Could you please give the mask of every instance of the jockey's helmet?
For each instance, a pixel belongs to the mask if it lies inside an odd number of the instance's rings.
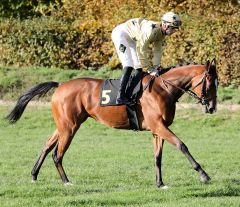
[[[171,27],[179,28],[179,25],[180,27],[182,23],[179,16],[173,12],[168,12],[164,14],[161,19],[162,23],[167,25]]]

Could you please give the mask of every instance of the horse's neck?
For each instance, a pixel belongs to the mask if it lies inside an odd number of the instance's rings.
[[[192,79],[197,76],[203,73],[204,71],[204,66],[202,65],[191,65],[187,66],[183,66],[175,69],[170,70],[170,71],[163,75],[163,78],[175,84],[176,86],[184,88],[189,87],[190,87]]]
[[[167,85],[167,89],[170,94],[174,95],[174,99],[176,96],[176,101],[182,96],[184,92],[180,89],[186,90],[190,88],[191,87],[191,83],[193,78],[199,75],[203,72],[203,67],[201,66],[188,66],[184,67],[178,68],[171,70],[162,76],[162,78],[173,84],[166,83]]]

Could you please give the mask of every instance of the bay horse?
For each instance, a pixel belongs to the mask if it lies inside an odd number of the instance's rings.
[[[211,180],[208,175],[190,153],[186,145],[168,128],[172,123],[174,119],[177,101],[185,92],[188,93],[198,100],[205,108],[205,112],[211,114],[216,111],[217,97],[217,83],[218,79],[215,59],[204,64],[196,64],[182,66],[174,68],[159,76],[155,77],[151,84],[142,93],[137,108],[137,114],[141,130],[150,130],[153,136],[154,153],[156,173],[156,185],[162,188],[166,188],[162,179],[161,166],[163,146],[165,140],[173,145],[184,154],[190,162],[192,166],[200,175],[200,180],[205,183]],[[119,129],[130,129],[130,125],[128,119],[125,105],[111,106],[102,107],[99,103],[100,93],[104,80],[92,78],[79,78],[62,83],[54,82],[49,82],[41,83],[32,87],[21,96],[19,98],[15,106],[6,118],[12,123],[16,122],[20,118],[28,103],[33,97],[45,95],[51,88],[56,88],[51,101],[52,112],[56,124],[56,128],[53,134],[47,140],[32,170],[32,182],[36,181],[40,169],[48,153],[53,150],[53,158],[55,165],[64,184],[71,184],[64,170],[62,163],[63,157],[80,125],[90,117],[108,126]],[[147,74],[143,77],[142,84],[143,87],[148,84],[150,79],[154,76]]]

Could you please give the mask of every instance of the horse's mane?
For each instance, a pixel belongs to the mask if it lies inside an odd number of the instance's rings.
[[[184,66],[189,65],[196,65],[200,64],[192,61],[189,62],[183,62],[178,64],[174,66],[169,66],[165,68],[162,68],[162,70],[160,74],[162,75],[163,74],[169,71],[170,70]]]
[[[158,69],[158,75],[162,75],[166,73],[171,70],[179,68],[183,66],[192,65],[205,65],[203,64],[197,63],[192,61],[188,62],[184,61],[185,62],[178,63],[177,65],[164,67],[165,68]],[[144,76],[148,75],[150,73],[144,72]]]

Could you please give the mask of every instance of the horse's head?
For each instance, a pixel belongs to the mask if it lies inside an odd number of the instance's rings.
[[[216,112],[217,98],[218,78],[216,68],[216,62],[214,58],[211,62],[207,60],[206,69],[203,74],[195,77],[192,81],[192,86],[193,90],[197,95],[198,96],[200,101],[205,108],[205,112],[208,113],[212,114],[212,113]]]

